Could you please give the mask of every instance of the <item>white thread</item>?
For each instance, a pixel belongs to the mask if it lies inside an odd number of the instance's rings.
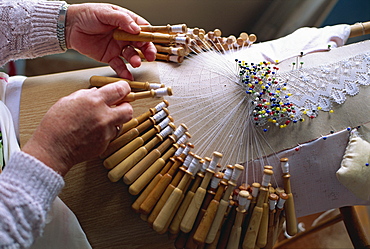
[[[176,33],[182,33],[183,31],[183,25],[174,25],[172,26],[171,27],[171,32]]]
[[[289,163],[287,162],[281,162],[281,165],[282,171],[284,174],[289,173]]]
[[[179,147],[174,154],[174,156],[180,156],[183,152],[185,148],[181,146],[179,146]]]
[[[161,102],[154,107],[157,112],[158,112],[164,108],[165,107],[167,107],[167,104],[165,102]]]
[[[163,119],[167,116],[167,113],[163,110],[160,111],[154,115],[153,114],[153,119],[157,122]]]
[[[156,83],[150,83],[149,85],[149,89],[155,89],[153,90],[158,89],[162,87],[162,84]]]
[[[228,180],[232,177],[233,173],[233,169],[228,167],[227,167],[224,174],[224,179],[227,180]]]
[[[157,125],[160,127],[161,131],[162,130],[167,126],[168,126],[168,124],[172,121],[167,117]]]
[[[169,90],[166,86],[165,88],[160,88],[155,90],[155,93],[157,97],[159,97],[168,96],[169,94]]]
[[[160,132],[159,135],[163,138],[167,137],[167,136],[173,132],[173,128],[170,126],[168,126]]]

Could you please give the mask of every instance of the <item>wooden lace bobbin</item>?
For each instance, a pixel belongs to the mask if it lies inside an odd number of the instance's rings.
[[[225,199],[230,197],[231,193],[236,186],[236,183],[240,175],[245,168],[237,163],[234,167],[230,167],[225,172],[224,178],[221,180],[221,184],[226,188],[226,191],[220,192],[220,194],[216,194],[211,202],[207,208],[206,212],[201,221],[194,235],[194,239],[196,243],[201,244],[205,243],[207,237],[210,230],[213,225],[219,206],[221,199]],[[219,187],[218,192],[222,189]]]
[[[150,184],[144,191],[137,200],[138,202],[142,199],[141,203],[138,203],[140,212],[141,213],[146,215],[150,213],[170,183],[173,177],[177,171],[180,166],[184,163],[185,158],[194,146],[189,142],[186,147],[180,155],[175,157],[171,158],[167,164],[172,164],[170,168],[167,172],[162,172],[155,177]],[[150,192],[147,194],[145,193]]]
[[[236,43],[236,37],[234,35],[230,35],[226,40],[225,43],[228,47],[228,51],[229,50],[234,48],[234,44]]]
[[[227,187],[221,199],[216,207],[216,211],[212,218],[210,226],[203,228],[208,230],[205,239],[202,235],[201,241],[205,243],[212,243],[221,227],[222,222],[224,218],[226,211],[229,205],[229,202],[231,195],[237,184],[236,185],[237,180],[244,169],[244,167],[238,164],[233,165],[235,166],[228,165],[225,174],[224,178],[227,182]],[[229,171],[231,171],[231,175],[229,176]]]
[[[192,229],[189,234],[189,236],[186,242],[186,248],[194,248],[195,245],[198,245],[194,239],[194,237],[195,233],[207,210],[210,204],[214,198],[221,198],[223,193],[226,186],[225,182],[221,182],[223,175],[222,173],[218,172],[219,173],[215,173],[211,181],[205,197],[203,202],[199,211],[196,215],[196,218]]]
[[[256,243],[257,247],[262,248],[267,244],[268,231],[269,213],[268,197],[270,192],[271,183],[268,183],[268,193],[266,196],[266,198],[263,204],[263,212],[259,230]],[[271,166],[267,165],[263,167],[266,169],[272,170],[274,168]]]
[[[211,158],[205,156],[204,160],[201,160],[202,166],[196,176],[196,178],[186,195],[180,207],[174,217],[171,223],[169,228],[169,232],[172,236],[170,237],[175,237],[180,231],[180,225],[183,218],[194,196],[196,191],[199,187],[203,181],[206,174],[206,171],[211,161]]]
[[[186,171],[191,163],[195,156],[194,152],[189,152],[187,156],[185,158],[182,165],[179,169],[176,174],[172,179],[169,185],[168,185],[158,201],[155,205],[150,214],[148,218],[148,223],[151,227],[155,220],[170,196],[175,188],[177,187],[184,176]]]
[[[156,89],[166,87],[163,85],[165,84],[144,82],[132,81],[126,79],[113,77],[101,76],[97,76],[95,75],[90,77],[89,81],[91,86],[97,87],[101,87],[110,83],[113,83],[119,81],[125,81],[130,85],[131,89],[136,89],[145,90]]]
[[[103,162],[104,167],[108,169],[112,169],[117,165],[124,160],[136,150],[145,144],[149,140],[166,127],[173,121],[173,117],[167,116],[168,112],[166,108],[159,112],[152,117],[142,123],[136,127],[128,131],[120,136],[116,141],[114,145],[109,149],[109,153],[113,151],[113,147],[117,147],[119,145],[123,145],[111,155],[106,158]],[[135,137],[136,134],[140,135],[141,132],[153,125],[153,127],[138,137]],[[156,125],[156,123],[161,120],[161,122]]]
[[[286,230],[288,234],[288,235],[293,236],[297,233],[297,228],[298,230],[296,215],[293,195],[291,189],[290,178],[288,158],[281,158],[280,161],[283,174],[283,178],[284,186],[285,191],[288,196],[289,197],[285,203],[285,207],[286,226]]]
[[[135,150],[144,144],[144,142],[153,137],[157,133],[158,133],[171,122],[174,122],[173,118],[169,116],[169,112],[167,108],[163,108],[162,110],[150,117],[146,120],[142,122],[137,126],[127,131],[118,137],[109,144],[105,152],[101,156],[101,158],[105,158],[104,162],[104,166],[108,169],[112,168],[124,159]],[[142,134],[141,138],[136,138],[141,134]]]
[[[159,147],[154,148],[144,157],[137,163],[125,174],[123,179],[124,183],[128,185],[133,183],[135,181],[158,159],[170,148],[170,153],[166,155],[166,161],[177,149],[170,146],[176,143],[179,138],[183,136],[188,129],[185,124],[181,124],[174,132],[173,134],[168,136],[162,143],[157,146]],[[146,179],[142,179],[142,181],[147,181],[141,184],[148,183],[147,179],[151,180],[160,169],[150,176],[149,172],[146,176],[145,174]],[[142,189],[143,186],[137,186],[137,188],[131,188],[132,195],[134,193],[138,194]]]
[[[172,157],[177,150],[181,144],[185,143],[191,136],[188,132],[184,132],[186,133],[182,136],[173,144],[170,147],[160,158],[156,159],[154,163],[152,164],[133,182],[129,188],[129,190],[130,194],[135,195],[139,194],[149,183],[159,172],[166,164],[166,163],[170,157]],[[126,174],[127,175],[130,171]]]
[[[282,229],[283,225],[283,224],[285,221],[285,217],[283,214],[284,206],[287,199],[289,198],[287,194],[283,192],[280,192],[279,195],[279,200],[277,201],[276,210],[274,221],[274,232],[273,243],[274,245]]]
[[[156,32],[170,34],[183,33],[187,33],[187,31],[188,29],[186,24],[170,25],[169,24],[165,26],[160,26],[142,25],[140,26],[141,30],[141,31],[148,32]]]
[[[141,41],[145,42],[162,43],[167,44],[171,43],[172,44],[176,43],[181,44],[189,44],[190,40],[188,37],[184,36],[180,36],[168,34],[157,33],[145,32],[141,32],[138,34],[131,34],[121,30],[117,29],[116,29],[113,34],[113,38],[116,40],[131,41]]]
[[[148,112],[144,113],[137,117],[132,119],[123,125],[120,131],[119,135],[120,135],[135,127],[147,119],[151,116],[163,109],[164,107],[168,107],[169,105],[168,101],[166,100],[164,100],[158,104],[153,108],[150,108]]]
[[[354,37],[360,36],[368,34],[370,34],[370,21],[368,22],[358,23],[351,25],[350,33],[349,38]]]
[[[240,191],[238,196],[239,198],[239,204],[237,208],[236,209],[237,212],[233,227],[232,228],[227,246],[227,249],[237,249],[239,248],[240,240],[241,236],[242,224],[245,214],[248,210],[251,199],[251,197],[248,191],[244,190]]]
[[[268,237],[266,246],[263,248],[268,249],[272,249],[274,245],[274,218],[276,211],[275,206],[276,208],[277,200],[280,198],[274,193],[270,193],[269,196],[269,218],[268,233]]]
[[[247,214],[244,221],[243,226],[242,233],[243,231],[243,237],[244,237],[248,227],[250,220],[252,216],[252,213],[256,204],[258,195],[259,194],[259,190],[261,186],[261,184],[257,182],[253,182],[251,186],[252,191],[251,192],[252,198],[249,209],[250,210]]]
[[[171,216],[175,213],[180,204],[184,197],[184,193],[187,189],[194,175],[199,169],[201,157],[194,155],[194,157],[188,168],[185,172],[185,174],[176,188],[174,189],[161,210],[153,223],[153,228],[157,233],[162,233],[166,226],[170,221]]]
[[[175,162],[174,156],[175,157],[181,156],[184,151],[186,147],[186,145],[185,144],[181,144],[175,153],[175,155],[169,159],[164,168],[155,177],[136,199],[132,205],[133,206],[131,206],[134,211],[138,213],[140,210],[140,206],[151,194],[154,189],[160,181],[163,176],[171,170]]]
[[[172,92],[172,88],[170,87],[163,87],[165,88],[152,89],[148,91],[134,92],[129,93],[124,99],[117,103],[117,105],[122,103],[125,102],[132,102],[139,99],[150,98],[167,96],[171,96],[173,94]]]
[[[230,205],[227,211],[228,211],[226,215],[225,213],[225,218],[222,227],[220,231],[217,245],[217,249],[225,249],[227,246],[229,238],[231,233],[232,227],[233,227],[237,212],[236,209],[238,205],[237,201],[233,200],[230,200]],[[216,238],[214,241],[217,241],[217,236]],[[211,243],[214,244],[214,242]]]
[[[236,40],[235,46],[240,47],[245,45],[248,44],[249,38],[248,34],[244,32],[242,32]]]
[[[159,103],[156,107],[152,108],[150,108],[148,112],[141,114],[139,117],[132,119],[128,122],[124,124],[122,128],[118,137],[110,142],[106,150],[100,157],[102,158],[106,158],[121,148],[129,142],[130,142],[129,138],[131,138],[131,134],[130,136],[121,138],[122,135],[135,128],[136,128],[140,131],[147,127],[147,125],[151,124],[154,120],[156,125],[159,120],[156,119],[160,118],[164,118],[162,110],[164,110],[167,114],[168,116],[169,112],[167,108],[168,104],[168,103],[165,99],[163,102]],[[158,112],[159,117],[152,117],[150,116],[155,116]],[[142,123],[146,123],[146,124],[140,127],[139,127]],[[130,122],[136,125],[129,125]],[[122,132],[123,128],[125,130]]]
[[[156,59],[158,60],[170,62],[174,62],[181,63],[183,62],[185,58],[184,56],[168,54],[163,54],[157,53],[156,55]]]
[[[136,150],[125,159],[121,162],[115,167],[109,171],[108,176],[109,179],[113,182],[115,182],[122,178],[131,168],[143,158],[158,144],[163,141],[165,137],[172,133],[175,128],[174,124],[170,123],[169,125],[148,142],[143,146]]]
[[[156,44],[155,45],[157,52],[162,53],[170,54],[172,55],[176,55],[184,57],[186,54],[186,52],[184,48],[182,47],[171,47],[173,46],[167,47]]]
[[[218,163],[221,159],[222,158],[222,154],[218,152],[213,152],[212,160],[211,161],[208,168],[207,168],[204,179],[203,179],[202,183],[197,190],[188,208],[180,225],[180,227],[181,231],[185,233],[189,233],[193,227],[195,220],[200,209],[204,199],[207,192],[207,188],[210,181],[215,173],[216,168]]]
[[[248,225],[247,231],[244,238],[243,243],[243,249],[254,249],[256,245],[256,242],[259,229],[261,222],[263,211],[263,203],[265,202],[267,194],[268,194],[268,188],[267,188],[270,182],[273,171],[266,168],[263,172],[263,176],[257,200],[257,202],[252,212],[251,218]]]

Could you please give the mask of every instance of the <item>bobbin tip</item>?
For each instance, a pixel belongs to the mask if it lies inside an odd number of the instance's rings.
[[[282,158],[281,157],[280,162],[287,162],[288,160],[288,158]]]
[[[215,151],[214,153],[213,151],[213,156],[221,158],[223,157],[223,154],[219,152]]]

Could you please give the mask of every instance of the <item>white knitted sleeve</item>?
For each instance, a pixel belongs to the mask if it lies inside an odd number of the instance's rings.
[[[9,161],[4,170],[0,175],[0,248],[27,248],[31,246],[35,239],[41,235],[45,224],[46,215],[51,206],[51,204],[64,186],[64,181],[62,177],[46,165],[25,153],[20,151],[13,153]]]
[[[33,58],[45,55],[59,53],[63,52],[59,45],[57,37],[57,21],[61,5],[66,2],[60,1],[46,1],[24,0],[0,0],[0,66],[11,60]]]

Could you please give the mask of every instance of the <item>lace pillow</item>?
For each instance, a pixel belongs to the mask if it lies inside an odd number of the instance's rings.
[[[342,160],[340,169],[336,173],[337,177],[340,183],[346,187],[358,197],[364,200],[369,200],[370,198],[370,143],[369,143],[361,138],[356,130],[352,130],[349,142]]]

